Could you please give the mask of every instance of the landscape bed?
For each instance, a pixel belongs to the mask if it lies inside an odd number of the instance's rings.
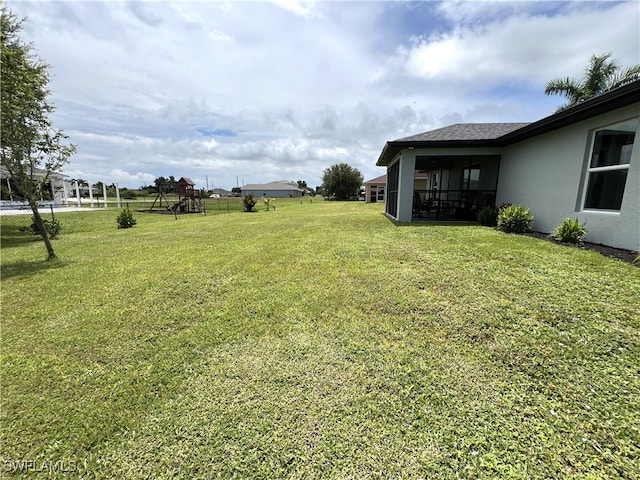
[[[55,215],[64,228],[54,245],[60,260],[46,263],[42,242],[14,233],[2,239],[2,334],[0,456],[4,476],[46,472],[53,477],[144,478],[637,478],[640,453],[639,405],[640,329],[640,270],[632,265],[588,251],[525,236],[507,235],[487,227],[433,224],[399,226],[387,220],[378,204],[292,201],[279,203],[276,211],[249,214],[169,216],[134,213],[138,225],[129,229],[116,229],[116,210]]]

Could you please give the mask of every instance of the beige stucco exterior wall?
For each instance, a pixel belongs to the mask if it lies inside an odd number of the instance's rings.
[[[594,131],[632,118],[640,116],[640,104],[635,104],[554,131],[516,144],[503,149],[498,183],[497,204],[507,202],[527,206],[535,218],[532,228],[537,231],[550,233],[567,217],[577,218],[586,223],[587,233],[585,240],[636,251],[640,250],[640,131],[636,133],[622,204],[620,212],[600,211],[586,211],[582,208],[586,174],[591,153],[591,141]]]

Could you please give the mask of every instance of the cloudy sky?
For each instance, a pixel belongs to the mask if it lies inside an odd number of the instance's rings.
[[[278,180],[304,180],[311,186],[319,185],[325,168],[343,161],[360,170],[367,180],[385,172],[374,165],[385,141],[460,122],[531,122],[553,113],[564,99],[544,96],[544,84],[553,77],[580,76],[591,55],[609,52],[624,66],[640,63],[640,2],[611,2],[351,1],[306,2],[293,0],[251,2],[177,1],[114,2],[86,1],[13,1],[8,5],[18,17],[27,17],[22,36],[52,68],[51,99],[57,107],[54,117],[56,127],[64,129],[79,149],[64,172],[73,177],[134,188],[151,183],[158,176],[192,177],[199,187],[224,187]]]

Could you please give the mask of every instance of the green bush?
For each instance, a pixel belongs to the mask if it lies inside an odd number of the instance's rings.
[[[585,227],[586,223],[580,224],[578,218],[572,219],[567,217],[555,230],[552,237],[562,242],[578,244],[583,242],[583,238],[587,232]]]
[[[43,222],[48,233],[49,238],[52,239],[56,238],[62,228],[60,222],[54,219],[50,220],[42,219]],[[29,228],[33,235],[40,235],[40,232],[36,224],[34,216],[32,218],[32,222]]]
[[[245,195],[243,198],[243,207],[245,212],[252,212],[254,207],[257,202],[257,200],[253,195],[249,194],[250,195]]]
[[[533,221],[533,217],[528,209],[520,205],[510,205],[499,209],[497,225],[499,230],[508,233],[524,233],[530,231],[530,225]]]
[[[489,206],[485,206],[478,212],[477,217],[478,222],[482,225],[487,226],[497,226],[498,211],[495,207]]]
[[[133,227],[137,223],[132,214],[130,210],[127,208],[120,213],[117,218],[118,228],[128,228]]]

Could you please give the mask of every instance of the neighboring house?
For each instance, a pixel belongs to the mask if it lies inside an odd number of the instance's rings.
[[[385,203],[386,174],[364,182],[365,192],[365,203]],[[429,175],[425,172],[417,171],[415,175],[415,187],[418,188],[426,189],[426,183]],[[423,185],[419,184],[422,179]]]
[[[225,197],[232,196],[232,192],[228,190],[220,188],[214,188],[210,190],[210,194],[212,195],[216,195],[220,197]]]
[[[368,203],[385,202],[385,196],[386,174],[364,182],[365,192],[365,202]]]
[[[387,167],[386,214],[396,221],[409,222],[430,214],[437,218],[474,219],[477,211],[485,205],[520,204],[530,209],[535,219],[532,228],[545,233],[551,232],[568,216],[586,223],[588,241],[636,251],[640,250],[640,141],[639,128],[640,106],[640,79],[532,123],[458,124],[385,143],[376,165]],[[417,179],[417,172],[426,175],[426,182]]]
[[[299,197],[303,195],[303,190],[299,188],[296,182],[283,180],[279,181],[276,181],[264,184],[248,184],[242,187],[242,195],[252,195],[256,197],[289,198],[287,197]]]
[[[56,172],[51,172],[48,177],[49,181],[47,185],[49,192],[41,196],[41,202],[47,198],[52,198],[54,204],[59,205],[67,205],[69,196],[73,196],[73,187],[69,180],[69,176]],[[7,170],[3,167],[0,167],[0,183],[2,192],[1,197],[2,201],[11,202],[24,203],[24,200],[16,194],[16,189]],[[40,181],[46,174],[45,170],[37,168],[33,179]]]

